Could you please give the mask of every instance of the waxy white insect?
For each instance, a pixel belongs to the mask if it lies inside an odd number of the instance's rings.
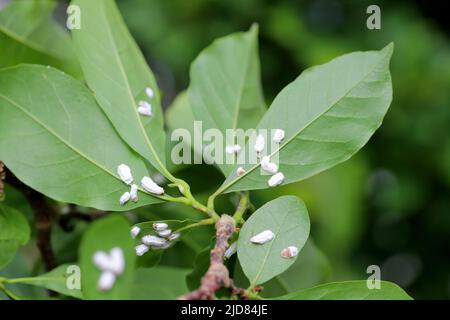
[[[145,254],[145,253],[149,251],[149,247],[148,246],[144,244],[141,244],[135,247],[135,251],[137,256],[141,256]]]
[[[263,156],[261,162],[261,166],[263,170],[269,173],[274,174],[278,172],[278,166],[276,163],[270,162],[270,157],[268,156]]]
[[[282,172],[278,172],[269,179],[268,182],[269,187],[274,187],[279,185],[284,182],[285,177],[283,173]]]
[[[242,167],[238,167],[238,169],[236,171],[237,176],[243,176],[245,173],[246,172],[244,168]]]
[[[299,251],[297,247],[293,246],[289,246],[281,251],[281,257],[286,258],[291,258],[296,257]]]
[[[131,234],[132,238],[136,238],[139,233],[140,233],[141,229],[137,226],[133,226],[131,229]]]
[[[164,246],[167,242],[167,240],[166,239],[151,235],[147,235],[142,238],[142,242],[146,245],[154,247],[160,247]]]
[[[124,164],[120,164],[117,169],[117,172],[121,180],[127,184],[131,184],[133,181],[134,180],[132,175],[130,167]]]
[[[107,270],[111,271],[111,261],[110,257],[106,252],[102,251],[97,251],[93,256],[93,261],[96,266],[102,271]]]
[[[154,91],[149,87],[147,87],[146,90],[146,94],[149,98],[153,98],[154,96]]]
[[[254,237],[250,238],[250,242],[254,243],[255,244],[264,244],[270,241],[274,238],[274,233],[270,230],[266,230],[262,232],[253,236]]]
[[[152,224],[153,229],[157,231],[161,231],[164,230],[168,228],[168,224],[166,223],[153,223],[153,226]]]
[[[130,192],[126,192],[120,197],[119,201],[120,205],[124,205],[125,204],[129,201],[131,197]]]
[[[233,145],[227,145],[225,149],[225,152],[228,154],[236,154],[240,152],[241,148],[241,146],[237,144]]]
[[[131,187],[130,193],[130,197],[133,202],[137,202],[138,200],[138,186],[136,184],[132,184]]]
[[[254,147],[254,149],[257,153],[261,153],[264,150],[265,146],[265,140],[263,136],[264,135],[259,134],[256,139]]]
[[[146,176],[142,178],[141,183],[142,187],[148,192],[154,194],[160,195],[164,193],[164,189],[158,185],[150,178]]]
[[[93,258],[94,263],[102,272],[97,285],[98,290],[105,291],[110,290],[113,286],[115,282],[117,276],[121,275],[124,271],[125,267],[125,261],[122,248],[115,247],[110,250],[109,256],[105,251],[98,251],[94,253]]]
[[[169,248],[172,244],[172,243],[168,241],[162,245],[158,246],[153,246],[153,249],[159,250],[160,249],[165,249]]]
[[[97,289],[101,291],[107,291],[111,290],[114,285],[116,278],[115,274],[109,271],[104,271],[102,272],[97,284]]]
[[[224,253],[224,257],[228,259],[234,254],[236,253],[237,249],[237,242],[233,242],[235,243],[232,243]]]
[[[115,247],[111,249],[110,254],[111,263],[111,267],[110,271],[112,271],[115,275],[119,275],[123,273],[125,269],[125,260],[124,256],[123,251],[120,247]]]
[[[273,136],[273,141],[277,143],[279,143],[284,139],[285,135],[285,131],[281,129],[276,129]]]
[[[125,266],[125,261],[122,249],[118,247],[115,247],[110,250],[109,256],[105,251],[97,251],[93,256],[93,261],[96,266],[103,271],[109,271],[117,275],[119,275],[123,273]]]
[[[159,236],[163,237],[167,237],[170,236],[171,232],[172,234],[172,230],[168,229],[167,229],[157,232]]]
[[[152,107],[151,104],[145,101],[140,101],[137,109],[140,114],[146,116],[151,116],[153,115],[152,111]]]
[[[179,239],[180,235],[180,233],[174,233],[172,234],[168,237],[169,242],[170,241],[174,241],[178,239]]]

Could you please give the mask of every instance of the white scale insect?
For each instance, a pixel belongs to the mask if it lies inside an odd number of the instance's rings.
[[[268,182],[269,187],[274,187],[279,185],[284,182],[285,177],[283,173],[282,172],[278,172],[269,179]]]
[[[241,148],[241,146],[237,144],[233,145],[227,145],[225,149],[225,152],[228,154],[236,154],[240,152]]]
[[[132,175],[130,167],[124,164],[120,164],[117,169],[117,172],[121,180],[125,183],[129,185],[130,184],[134,181],[134,179]]]
[[[289,259],[294,257],[297,256],[297,255],[299,251],[297,247],[293,246],[289,246],[281,251],[281,257]]]
[[[242,167],[238,167],[238,169],[236,171],[237,176],[241,177],[242,176],[246,173],[245,169]]]
[[[158,236],[151,235],[147,235],[143,237],[142,236],[142,241],[145,245],[153,247],[161,247],[167,244],[168,241],[166,239],[158,237]]]
[[[259,134],[256,139],[254,147],[255,152],[258,154],[259,154],[264,150],[265,146],[265,140],[263,135]]]
[[[141,229],[137,226],[133,226],[131,230],[131,235],[133,239],[136,238],[139,233],[140,233]]]
[[[148,252],[150,248],[146,245],[145,244],[141,244],[135,247],[135,251],[137,256],[142,256],[147,252]]]
[[[93,256],[93,262],[102,272],[97,285],[98,290],[103,291],[109,291],[114,285],[116,278],[124,272],[125,268],[125,261],[122,249],[118,247],[115,247],[110,250],[109,254],[103,251],[97,251]]]
[[[257,234],[250,238],[250,242],[254,243],[255,244],[264,244],[270,241],[274,238],[274,233],[270,230],[265,230],[258,234]]]
[[[263,170],[269,173],[274,174],[278,172],[278,166],[276,163],[270,162],[270,156],[263,156],[261,162],[261,166]]]
[[[158,185],[149,177],[146,176],[142,178],[141,183],[142,187],[148,192],[154,194],[160,195],[164,193],[164,189]]]
[[[133,202],[137,202],[139,198],[138,197],[138,186],[136,184],[132,184],[131,187],[131,189],[129,193],[130,193],[130,198]]]
[[[139,101],[137,111],[138,109],[139,114],[140,114],[144,116],[152,116],[153,114],[152,112],[152,108],[151,104],[146,101]]]
[[[276,129],[273,136],[273,141],[277,143],[282,143],[280,142],[284,139],[285,135],[285,131],[281,129]]]
[[[228,259],[233,255],[236,253],[237,249],[237,241],[233,243],[232,243],[224,253],[224,257],[227,259]]]

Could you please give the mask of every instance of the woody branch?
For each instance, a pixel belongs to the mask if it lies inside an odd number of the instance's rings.
[[[210,265],[208,270],[201,280],[201,285],[198,289],[178,298],[182,300],[203,300],[216,299],[215,292],[222,288],[228,288],[232,290],[234,294],[241,294],[245,290],[236,288],[233,283],[232,279],[230,279],[228,270],[223,263],[224,254],[229,245],[228,241],[229,241],[236,229],[234,219],[227,215],[222,215],[216,223],[216,243],[210,254]]]

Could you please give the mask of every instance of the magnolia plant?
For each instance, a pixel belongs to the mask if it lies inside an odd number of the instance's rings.
[[[37,223],[37,242],[48,274],[29,278],[0,278],[0,289],[13,298],[18,298],[10,287],[14,282],[42,286],[62,295],[88,299],[162,298],[161,288],[168,286],[159,277],[171,282],[187,281],[188,285],[178,285],[175,297],[183,299],[263,299],[265,284],[289,271],[306,246],[311,226],[307,208],[300,198],[288,195],[277,198],[257,208],[251,202],[251,190],[271,188],[303,180],[347,160],[365,145],[376,129],[380,126],[392,100],[392,90],[389,63],[393,48],[392,43],[379,51],[354,52],[336,58],[325,64],[307,69],[281,91],[267,109],[261,86],[258,53],[258,26],[252,26],[249,31],[236,33],[217,40],[199,54],[190,68],[190,85],[175,101],[166,114],[166,129],[182,129],[194,135],[194,121],[225,136],[230,132],[251,132],[243,138],[214,144],[215,154],[224,154],[234,161],[221,161],[215,156],[212,163],[224,176],[223,182],[206,198],[192,191],[189,182],[177,176],[181,166],[173,165],[174,150],[183,150],[205,159],[204,144],[191,146],[185,139],[176,145],[168,143],[160,92],[153,74],[125,25],[113,0],[73,0],[70,7],[80,9],[80,26],[71,30],[71,39],[53,22],[47,21],[54,4],[50,1],[13,3],[0,13],[1,28],[23,40],[23,46],[40,54],[39,58],[28,60],[42,64],[14,64],[0,70],[0,160],[1,175],[7,174],[5,182],[21,190],[33,209]],[[287,291],[283,299],[370,298],[409,299],[408,295],[393,283],[383,282],[373,290],[363,280],[326,284],[297,292]],[[51,223],[68,212],[92,221],[83,233],[77,262],[58,266],[49,241]],[[30,237],[28,222],[18,210],[0,203],[0,268],[6,266]],[[161,256],[183,243],[191,243],[199,231],[207,228],[215,231],[210,247],[198,255],[192,273],[179,273],[158,266]],[[179,220],[161,214],[159,220],[145,221],[140,214],[139,222],[130,218],[158,203],[172,203],[177,207],[186,206],[186,218]],[[24,18],[33,15],[35,25],[8,24],[5,16]],[[224,213],[217,199],[235,195],[234,209]],[[59,61],[47,67],[44,57]],[[81,284],[77,287],[75,274],[78,267]],[[199,214],[191,214],[187,207],[195,209]],[[46,38],[36,36],[42,31],[46,32]],[[152,289],[157,295],[144,294]]]

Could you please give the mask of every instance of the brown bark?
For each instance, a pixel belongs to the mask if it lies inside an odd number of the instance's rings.
[[[232,280],[230,279],[228,270],[223,263],[224,254],[229,245],[228,241],[232,236],[235,231],[235,223],[233,218],[227,215],[222,215],[216,224],[216,243],[210,254],[210,265],[208,270],[201,280],[201,285],[198,289],[179,298],[183,300],[201,300],[216,299],[215,292],[222,288],[228,288],[232,290],[234,294],[242,294],[242,289],[235,288]]]

